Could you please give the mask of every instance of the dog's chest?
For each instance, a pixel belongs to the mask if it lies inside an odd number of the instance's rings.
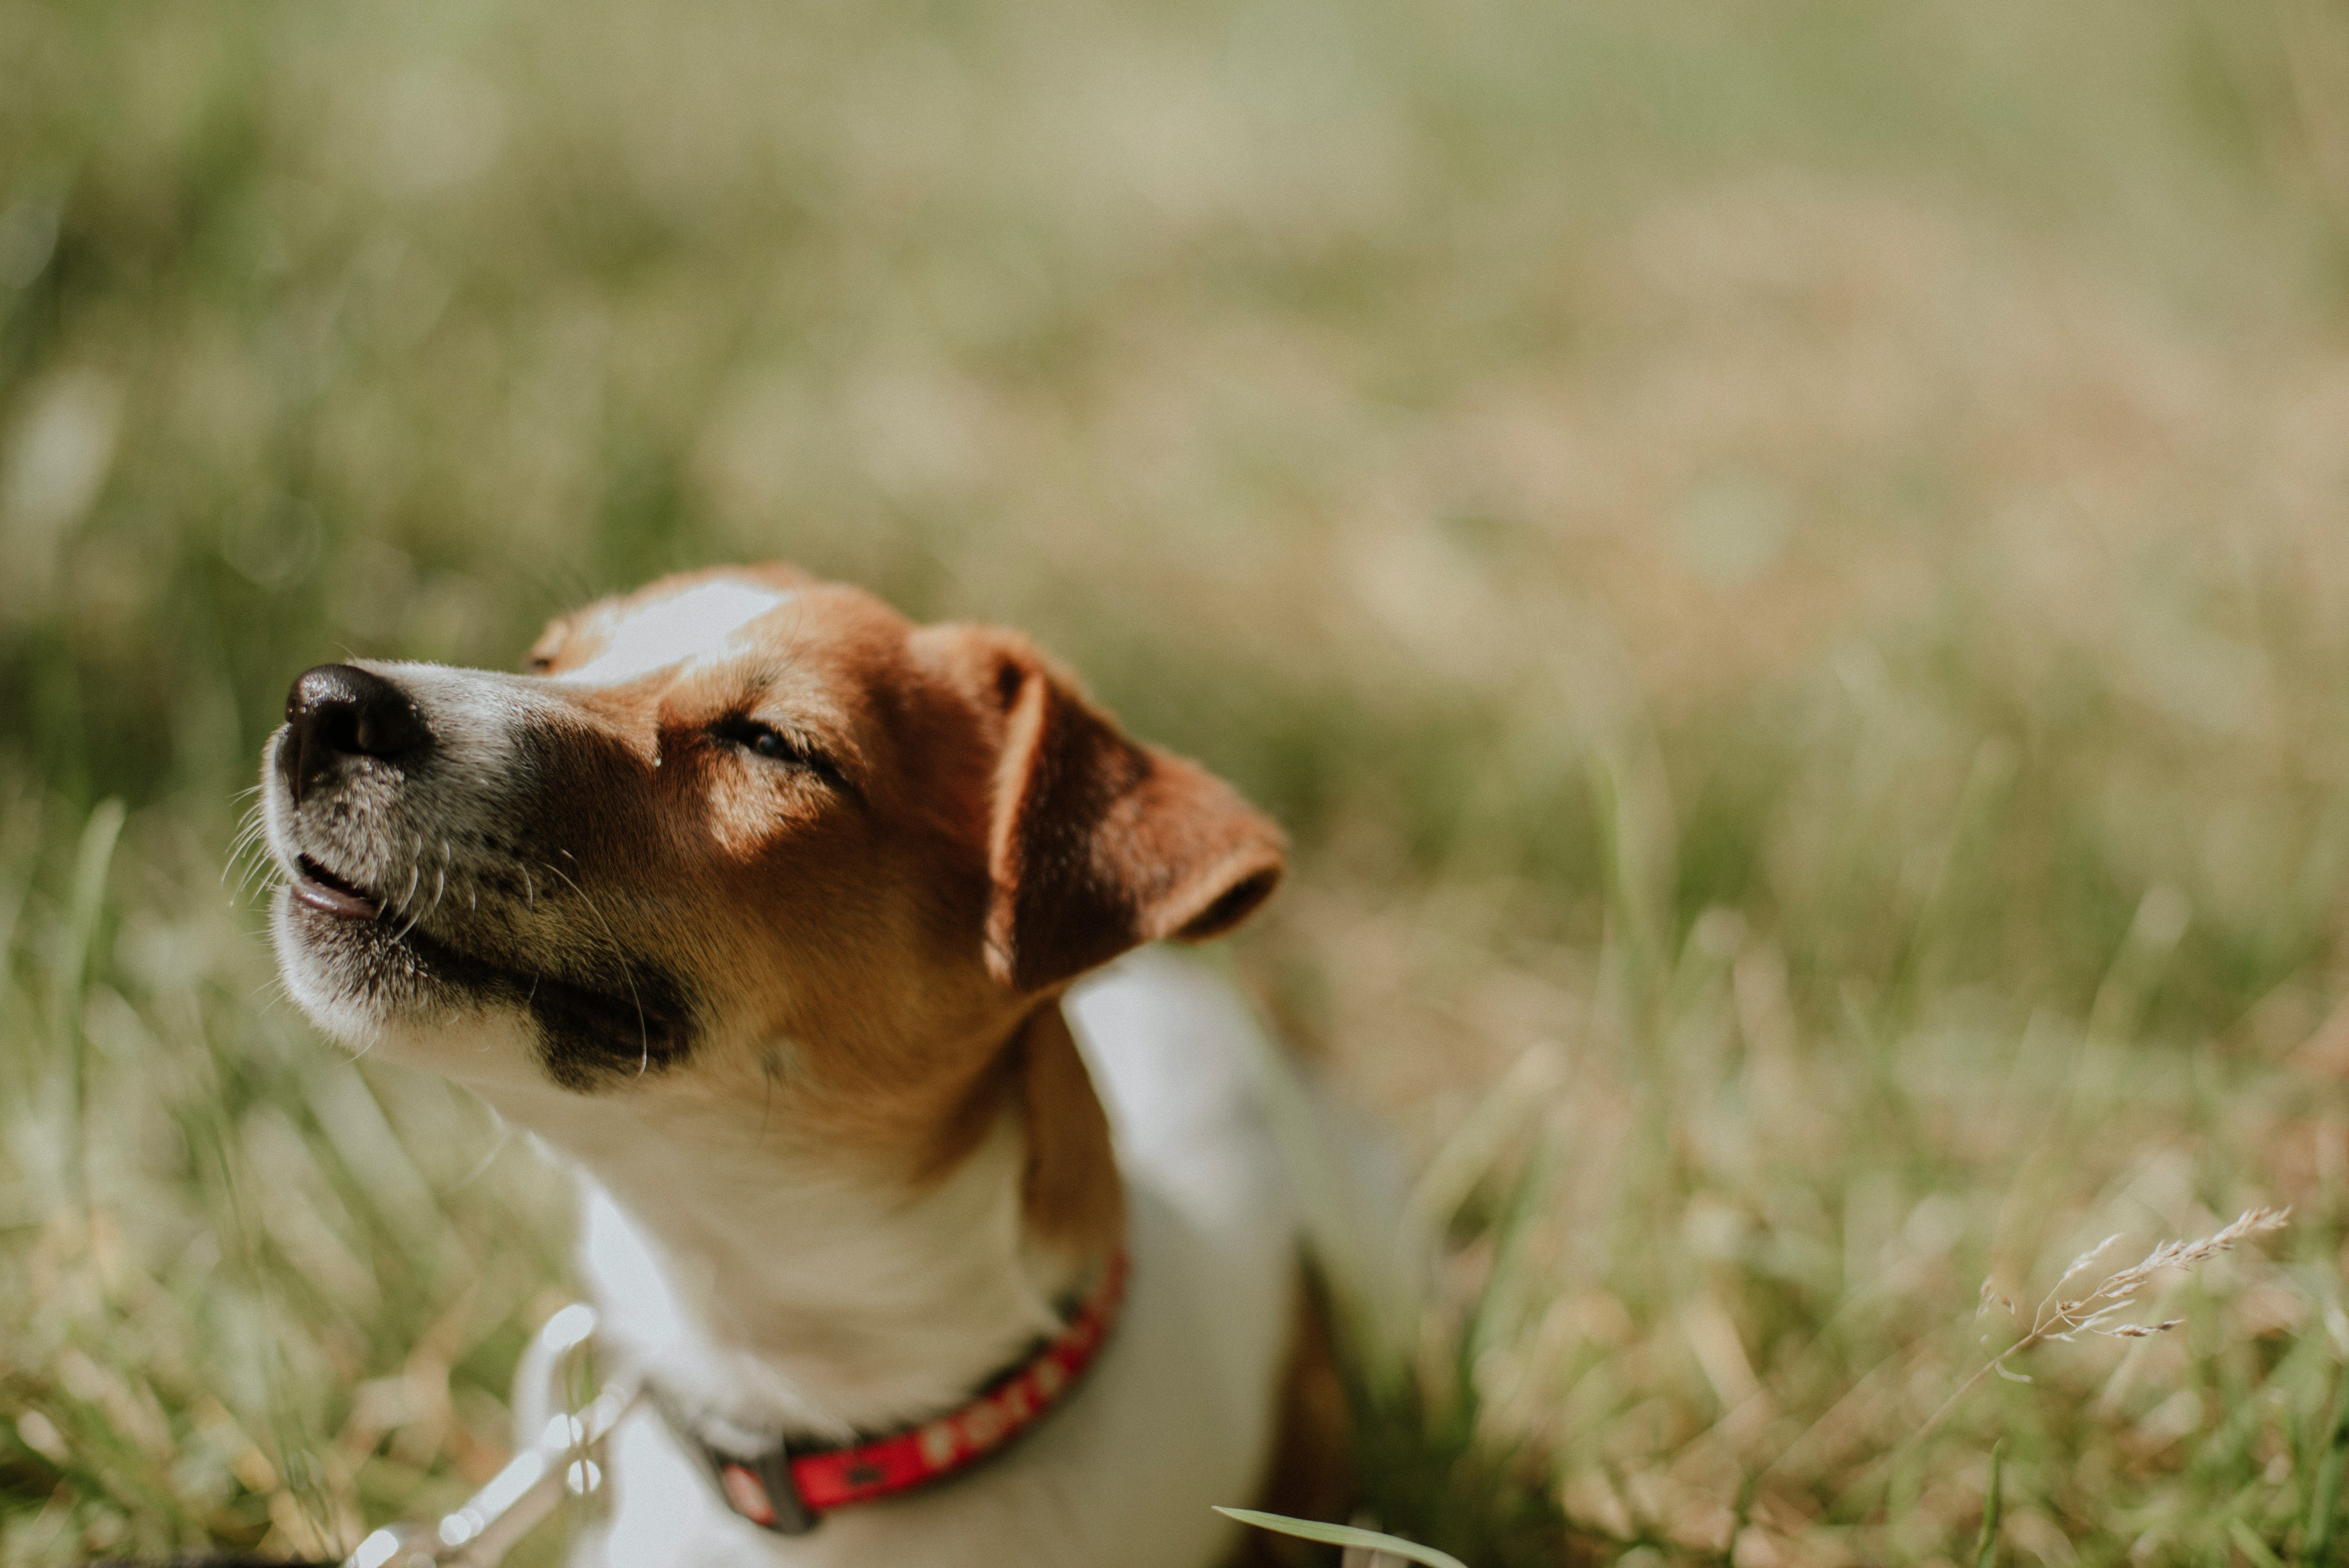
[[[805,1537],[771,1535],[733,1516],[657,1416],[634,1417],[614,1440],[614,1516],[583,1542],[577,1562],[621,1568],[921,1564],[926,1568],[987,1568],[1066,1563],[1071,1568],[1208,1568],[1229,1550],[1231,1528],[1209,1505],[1252,1503],[1272,1439],[1274,1393],[1298,1288],[1295,1205],[1259,1103],[1260,1046],[1243,1007],[1203,970],[1147,952],[1115,966],[1072,998],[1069,1011],[1114,1130],[1130,1204],[1131,1288],[1113,1337],[1077,1394],[1009,1453],[926,1491],[833,1513]]]

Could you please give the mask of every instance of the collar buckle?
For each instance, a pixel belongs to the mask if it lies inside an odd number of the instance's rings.
[[[799,1488],[788,1446],[778,1440],[756,1455],[745,1457],[718,1447],[700,1435],[693,1422],[662,1390],[650,1389],[654,1406],[684,1448],[695,1457],[730,1511],[768,1532],[791,1537],[810,1533],[821,1518],[807,1503]]]
[[[771,1532],[789,1536],[803,1535],[814,1530],[820,1516],[807,1505],[797,1486],[788,1449],[780,1442],[760,1456],[745,1460],[704,1447],[702,1451],[730,1507],[740,1516]]]

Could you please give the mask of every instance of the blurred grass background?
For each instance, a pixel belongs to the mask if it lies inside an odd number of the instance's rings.
[[[563,1294],[560,1187],[460,1095],[327,1051],[273,992],[257,905],[222,871],[254,760],[295,671],[345,653],[509,665],[547,614],[669,567],[778,554],[873,587],[914,614],[1019,623],[1071,658],[1136,728],[1210,760],[1290,826],[1298,872],[1238,961],[1280,1024],[1434,1161],[1423,1202],[1453,1233],[1439,1309],[1363,1433],[1381,1522],[1483,1563],[1972,1562],[1994,1437],[2009,1439],[1996,1559],[2053,1564],[2326,1561],[2343,1449],[2349,968],[2349,10],[2338,0],[1640,4],[1627,0],[932,0],[929,4],[0,0],[0,1562],[207,1543],[331,1553],[387,1516],[448,1504],[496,1465],[512,1356]],[[2097,1236],[2195,1234],[2258,1201],[2295,1205],[2291,1231],[2172,1288],[2173,1336],[2043,1347],[1905,1452],[1902,1444],[2012,1328],[1971,1316],[1981,1279],[2032,1302]]]

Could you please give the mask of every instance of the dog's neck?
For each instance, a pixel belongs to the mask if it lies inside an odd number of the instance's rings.
[[[957,1406],[1061,1323],[1061,1311],[1106,1263],[1122,1235],[1123,1204],[1102,1114],[1056,1005],[1017,1025],[966,1098],[930,1133],[954,1148],[945,1169],[905,1173],[865,1150],[802,1136],[765,1096],[667,1092],[657,1082],[616,1097],[574,1097],[484,1091],[501,1111],[557,1148],[590,1176],[585,1255],[610,1338],[688,1413],[742,1432],[835,1440],[894,1429]]]

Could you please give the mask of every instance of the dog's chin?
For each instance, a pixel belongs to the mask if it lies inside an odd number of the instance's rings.
[[[358,920],[322,910],[291,887],[282,887],[272,907],[272,934],[282,974],[292,999],[325,1033],[350,1051],[436,1072],[481,1089],[547,1086],[539,1034],[527,1006],[499,983],[475,984],[452,974],[446,948],[394,920]]]
[[[488,1000],[429,960],[430,944],[404,922],[360,914],[320,900],[303,881],[280,886],[271,908],[271,935],[292,998],[328,1034],[355,1051],[375,1048],[388,1030],[428,1026],[451,1013],[476,1009]]]
[[[616,1088],[679,1064],[690,1053],[696,1031],[693,1010],[674,981],[649,965],[624,965],[615,976],[578,979],[533,965],[493,961],[462,945],[463,933],[440,934],[390,915],[366,917],[296,882],[279,888],[272,908],[273,939],[290,995],[322,1029],[354,1052],[377,1054],[438,1071],[478,1088],[525,1082],[585,1093]]]

